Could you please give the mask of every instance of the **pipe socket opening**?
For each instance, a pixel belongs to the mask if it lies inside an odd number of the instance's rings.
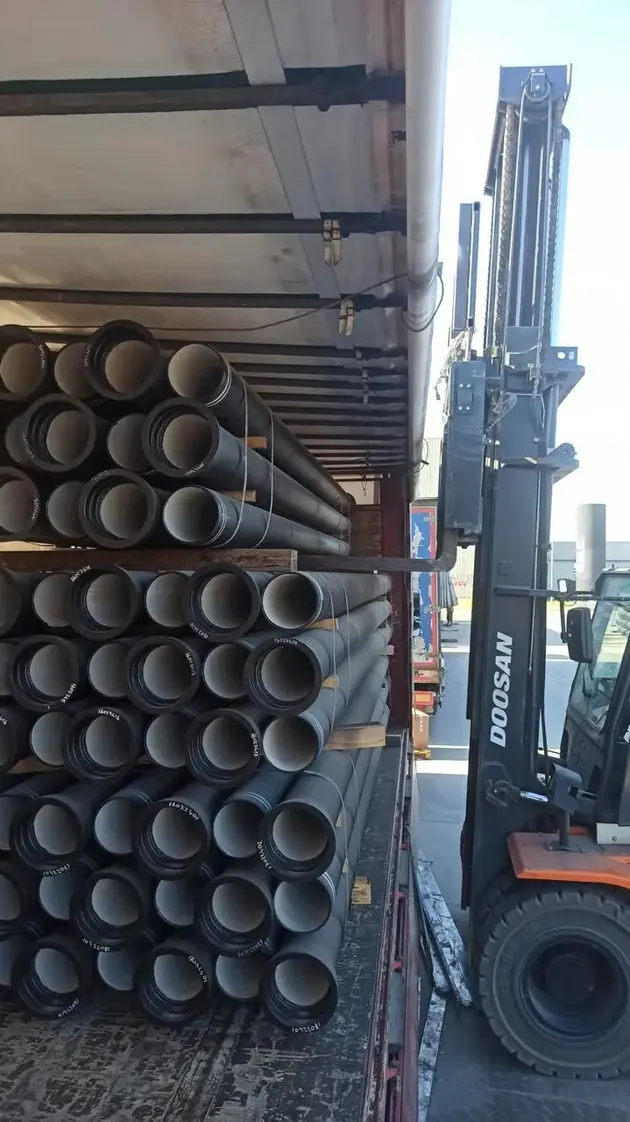
[[[279,770],[287,772],[298,772],[309,766],[318,754],[320,746],[315,729],[307,722],[299,717],[279,717],[271,720],[264,733],[262,743],[264,755],[268,762]]]
[[[219,955],[216,960],[215,967],[216,980],[219,987],[226,996],[237,1001],[250,1001],[258,996],[263,971],[267,961],[263,955],[256,953],[251,955],[235,958]]]
[[[149,469],[150,465],[142,449],[141,442],[141,436],[144,419],[143,414],[129,414],[117,420],[110,428],[107,437],[107,450],[112,462],[121,468],[138,473],[142,473]]]
[[[26,397],[34,394],[43,382],[45,375],[45,370],[42,364],[41,352],[38,346],[29,342],[20,342],[13,344],[6,349],[0,360],[0,382],[2,392],[20,397]]]
[[[20,916],[21,910],[21,905],[20,896],[12,880],[0,872],[0,921],[4,924],[15,922]]]
[[[291,646],[276,646],[266,653],[261,660],[260,669],[261,682],[268,696],[282,703],[295,704],[307,699],[316,688],[314,669],[307,655],[298,648]]]
[[[173,468],[185,472],[192,471],[204,463],[214,449],[214,428],[210,420],[193,413],[176,416],[166,425],[161,438],[161,452],[167,463]]]
[[[232,881],[218,885],[212,894],[211,911],[218,924],[226,931],[242,934],[256,931],[265,920],[266,913],[259,890],[250,884],[240,881]]]
[[[48,947],[38,949],[34,957],[33,970],[41,985],[50,992],[60,994],[69,994],[79,989],[80,979],[75,966],[68,955],[57,949]]]
[[[145,610],[150,619],[162,627],[169,630],[185,626],[186,618],[183,607],[183,599],[188,580],[189,574],[185,572],[171,572],[158,575],[146,589],[145,598]]]
[[[154,844],[159,851],[167,858],[179,861],[191,860],[199,853],[201,846],[199,832],[194,821],[185,812],[174,807],[167,806],[159,810],[152,822],[150,828]]]
[[[18,537],[29,534],[35,525],[39,512],[39,499],[35,486],[27,480],[11,480],[2,483],[2,473],[0,473],[0,532]]]
[[[10,693],[9,684],[8,672],[13,646],[12,642],[0,642],[0,696],[9,696]]]
[[[274,898],[274,908],[277,919],[286,930],[298,934],[316,931],[324,925],[330,916],[331,908],[330,896],[319,881],[305,883],[301,882],[282,882],[277,886]]]
[[[65,409],[56,413],[49,422],[45,438],[45,447],[49,458],[59,464],[66,464],[71,465],[82,459],[90,450],[90,443],[92,435],[88,417],[76,409]]]
[[[121,949],[97,953],[96,968],[99,976],[104,985],[113,990],[120,992],[131,992],[134,987],[134,982],[139,963],[140,954],[135,947],[126,947]]]
[[[177,701],[189,691],[194,679],[194,670],[184,650],[170,645],[156,645],[142,659],[140,673],[146,688],[154,697],[165,700]]]
[[[52,629],[56,628],[60,629],[69,626],[70,620],[70,595],[72,584],[70,575],[62,573],[54,573],[45,577],[39,582],[34,591],[32,600],[34,612],[43,623]]]
[[[84,745],[85,751],[91,762],[101,768],[113,771],[125,766],[135,757],[132,740],[132,734],[124,722],[111,715],[101,714],[89,720],[84,731]]]
[[[72,721],[72,715],[67,712],[53,711],[40,715],[33,723],[30,733],[30,745],[32,753],[45,764],[54,767],[61,767],[64,762],[64,749],[67,742]]]
[[[311,1007],[317,1005],[327,997],[330,990],[330,981],[328,972],[325,967],[313,958],[299,958],[287,959],[277,964],[274,971],[274,979],[276,987],[281,996],[288,1004],[298,1007]]]
[[[163,507],[163,522],[167,531],[175,540],[192,544],[202,544],[212,541],[218,517],[216,500],[212,491],[198,486],[188,486],[181,488],[169,496]]]
[[[142,532],[150,517],[149,501],[146,494],[138,485],[129,482],[116,484],[105,491],[99,505],[99,518],[105,533],[112,538],[122,541],[129,538],[135,538]]]
[[[75,684],[73,663],[69,651],[64,647],[59,647],[53,644],[45,644],[34,651],[29,660],[28,672],[34,689],[40,694],[46,697],[61,699],[66,697],[72,690]]]
[[[85,343],[75,342],[62,348],[56,356],[54,364],[54,379],[60,391],[71,397],[80,399],[89,398],[92,394],[92,390],[86,377],[84,360],[86,348]]]
[[[226,368],[226,363],[220,354],[207,346],[199,344],[189,344],[179,349],[171,358],[168,368],[168,377],[172,390],[179,396],[192,398],[199,401],[211,402],[220,387]]]
[[[242,859],[252,856],[256,853],[256,845],[263,814],[262,810],[247,802],[235,800],[224,804],[216,814],[213,825],[214,840],[218,848],[229,857],[236,859]]]
[[[192,926],[195,916],[195,883],[187,880],[159,880],[156,886],[154,901],[156,911],[163,921],[174,927],[181,928]]]
[[[120,698],[125,696],[126,688],[126,677],[125,660],[127,651],[126,644],[112,642],[103,644],[95,649],[88,660],[87,671],[88,679],[93,688],[103,696],[113,698]]]
[[[141,917],[141,910],[138,895],[132,885],[121,879],[104,876],[99,878],[92,888],[90,895],[90,900],[92,908],[99,919],[110,927],[117,928],[122,928],[130,926],[138,922]]]
[[[120,627],[124,626],[132,612],[132,607],[129,582],[126,577],[115,573],[94,576],[86,585],[84,591],[84,604],[86,613],[97,626],[104,629]]]
[[[83,489],[83,482],[71,480],[61,484],[52,491],[48,498],[46,505],[46,514],[51,527],[62,537],[72,540],[78,540],[86,537],[78,513],[80,496]]]
[[[36,841],[40,848],[52,855],[59,857],[63,857],[73,854],[76,850],[79,839],[77,827],[74,819],[68,810],[64,807],[51,804],[44,804],[35,813],[32,820],[33,830]]]
[[[145,748],[147,753],[156,765],[164,768],[175,769],[184,766],[186,762],[185,737],[188,721],[183,715],[173,714],[164,714],[156,717],[148,724],[145,734]]]
[[[204,729],[201,743],[204,756],[216,769],[223,771],[237,771],[245,767],[251,762],[254,750],[250,733],[242,723],[230,716],[225,715],[210,720]]]
[[[324,853],[327,842],[327,835],[325,829],[315,816],[304,809],[287,807],[279,812],[272,825],[272,836],[274,844],[282,857],[291,862],[304,863],[315,861]]]
[[[322,603],[322,594],[318,587],[302,574],[290,573],[280,575],[274,578],[264,591],[262,603],[264,613],[269,623],[276,627],[287,630],[297,630],[304,629],[318,617]]]
[[[106,356],[103,366],[104,377],[107,385],[114,393],[132,396],[144,388],[145,384],[150,377],[154,366],[154,350],[148,343],[137,340],[126,340],[111,347]]]
[[[182,1002],[191,1001],[200,995],[204,988],[204,982],[198,970],[187,958],[180,954],[162,953],[157,956],[153,963],[153,979],[157,990],[169,1001]]]
[[[208,653],[203,664],[203,676],[206,686],[215,696],[228,700],[234,700],[245,696],[244,679],[244,670],[248,655],[247,649],[236,644],[226,643],[217,646]]]
[[[43,876],[40,881],[38,890],[40,906],[49,916],[62,922],[70,921],[70,905],[73,894],[78,884],[80,875],[76,869],[69,869],[62,873],[52,876]]]
[[[227,631],[233,630],[247,623],[252,613],[253,607],[252,595],[245,581],[235,574],[227,573],[210,577],[204,585],[199,598],[199,604],[203,615],[213,629]]]
[[[113,854],[123,856],[132,853],[136,806],[131,800],[120,797],[114,797],[107,802],[99,809],[94,822],[94,836],[99,845],[106,851]]]

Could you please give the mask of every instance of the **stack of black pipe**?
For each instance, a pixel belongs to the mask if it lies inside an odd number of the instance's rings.
[[[146,1014],[162,1023],[179,1024],[206,1010],[215,987],[234,1000],[258,999],[271,1019],[289,1031],[313,1031],[331,1018],[337,1002],[336,967],[360,846],[381,750],[343,751],[325,747],[339,726],[387,724],[388,645],[391,633],[388,577],[247,571],[231,564],[209,565],[195,572],[135,572],[118,565],[85,566],[70,572],[0,573],[0,981],[35,1015],[59,1017],[74,1011],[98,979],[110,989],[134,993]]]
[[[349,551],[351,499],[255,394],[217,351],[205,344],[185,345],[168,358],[148,329],[130,321],[116,321],[99,328],[84,344],[72,343],[54,355],[27,327],[0,327],[0,405],[4,438],[0,443],[0,541],[16,540],[62,544],[91,544],[110,549],[163,546],[298,548],[311,554],[343,554]],[[256,437],[259,452],[246,442]]]

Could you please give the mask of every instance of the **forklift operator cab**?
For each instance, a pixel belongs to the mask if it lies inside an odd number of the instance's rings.
[[[585,789],[597,797],[597,835],[600,842],[619,838],[619,831],[610,831],[607,824],[625,827],[630,841],[630,772],[626,775],[630,758],[630,593],[630,571],[612,570],[601,575],[593,593],[597,598],[591,624],[592,650],[590,658],[581,657],[570,692],[561,747],[561,761],[580,775]],[[571,630],[571,615],[588,609],[572,609],[567,615],[567,632]],[[569,639],[569,657],[574,656]]]

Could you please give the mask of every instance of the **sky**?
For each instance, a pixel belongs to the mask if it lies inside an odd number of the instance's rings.
[[[630,331],[630,207],[630,80],[627,73],[630,54],[630,0],[522,0],[452,0],[440,250],[446,288],[444,303],[436,319],[433,340],[434,374],[438,373],[446,352],[456,258],[459,203],[481,199],[496,108],[500,66],[573,65],[573,84],[563,121],[572,134],[562,284],[557,345],[577,346],[585,378],[559,408],[558,440],[574,444],[580,464],[579,470],[555,486],[551,533],[554,539],[575,539],[575,506],[582,502],[606,502],[608,540],[630,540]],[[430,435],[439,433],[440,408],[432,391],[427,426]]]

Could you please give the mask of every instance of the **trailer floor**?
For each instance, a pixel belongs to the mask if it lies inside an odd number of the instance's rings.
[[[627,1122],[630,1115],[630,1077],[611,1082],[576,1082],[552,1079],[529,1071],[506,1053],[479,1014],[471,1010],[458,1010],[450,1000],[444,1026],[428,1115],[429,1122],[522,1122],[526,1118],[541,1122]],[[457,921],[464,926],[465,920],[459,909],[460,864],[459,839],[465,803],[468,726],[465,716],[469,631],[467,622],[443,631],[446,668],[446,692],[443,704],[431,725],[431,760],[417,762],[421,824],[421,847],[433,864],[434,873]],[[549,739],[552,745],[559,742],[564,710],[573,673],[553,624],[548,633],[547,696]]]
[[[148,1023],[141,1014],[125,1003],[99,996],[83,1011],[60,1023],[38,1022],[7,1005],[0,1006],[0,1122],[50,1122],[93,1119],[97,1122],[245,1122],[353,1122],[362,1118],[367,1087],[366,1072],[372,1045],[372,1024],[384,921],[384,907],[393,859],[392,835],[401,771],[400,736],[383,751],[358,873],[370,878],[371,904],[352,906],[339,969],[340,999],[336,1016],[325,1031],[308,1036],[284,1036],[248,1007],[218,1002],[209,1017],[181,1030],[166,1030]]]

